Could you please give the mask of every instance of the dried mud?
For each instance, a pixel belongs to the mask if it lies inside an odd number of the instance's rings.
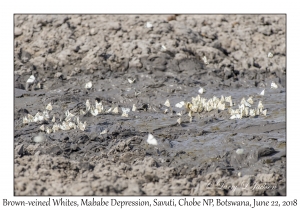
[[[286,195],[286,19],[285,15],[180,15],[176,16],[164,15],[15,15],[14,77],[15,81],[14,112],[15,131],[14,136],[14,187],[15,195],[234,195]],[[92,103],[97,99],[107,108],[114,106],[129,108],[135,104],[139,110],[130,113],[128,117],[110,113],[105,114],[80,116],[80,120],[88,123],[85,131],[73,130],[45,134],[45,142],[36,143],[32,140],[40,132],[39,128],[42,124],[53,126],[52,122],[45,122],[22,124],[22,118],[28,113],[33,115],[39,111],[43,111],[48,103],[53,102],[53,109],[50,113],[50,117],[55,116],[58,121],[63,120],[66,109],[77,115],[87,99]],[[191,101],[191,97],[197,96],[200,85],[207,90],[202,96],[206,98],[225,96],[232,96],[233,102],[237,105],[243,97],[253,96],[256,105],[260,99],[268,111],[266,116],[230,120],[227,110],[195,114],[191,123],[187,114],[183,113],[181,126],[176,123],[178,110],[174,105],[181,101]],[[33,73],[41,85],[40,89],[34,86],[27,88],[26,81]],[[146,143],[149,132],[159,141],[157,147]],[[164,114],[166,99],[169,99],[173,109]],[[87,91],[84,87],[88,81],[92,81],[93,88]],[[272,80],[278,85],[278,89],[270,89]],[[210,63],[206,66],[201,59],[205,55]],[[145,27],[147,20],[153,24],[152,28]],[[271,59],[267,56],[270,51],[275,55]],[[237,154],[236,149],[243,149],[243,154]],[[265,88],[265,96],[258,95]],[[127,79],[136,79],[131,85]],[[161,45],[165,46],[167,50],[161,50]],[[100,135],[106,128],[108,133]]]

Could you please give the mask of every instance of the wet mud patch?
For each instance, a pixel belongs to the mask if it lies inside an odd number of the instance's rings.
[[[110,36],[106,37],[86,16],[71,15],[67,16],[17,15],[15,23],[17,28],[28,27],[39,28],[32,34],[15,35],[15,99],[14,115],[15,131],[14,135],[15,153],[15,195],[286,195],[286,126],[285,35],[284,16],[221,16],[188,16],[180,15],[174,20],[168,22],[166,16],[144,16],[128,15],[122,20],[115,16],[109,16],[119,24],[106,21],[106,16],[92,16]],[[237,108],[242,99],[252,96],[255,108],[260,100],[268,114],[238,119],[230,119],[229,106],[222,110],[213,110],[209,112],[192,113],[192,120],[185,105],[181,108],[175,106],[179,101],[189,102],[199,94],[200,86],[207,90],[200,96],[208,99],[213,97],[232,96],[233,107]],[[55,132],[41,131],[41,125],[50,128],[65,121],[67,111],[75,115],[85,128],[81,129],[60,129]],[[43,113],[50,102],[53,106],[48,118],[37,122],[23,123],[23,118],[29,114],[35,116],[38,112]],[[100,101],[105,110],[95,116],[89,111],[85,115],[87,99],[93,107]],[[257,31],[257,26],[250,24],[253,19],[262,21],[260,27],[264,29],[266,18],[271,24],[273,35],[267,31]],[[220,183],[237,186],[247,182],[250,188],[231,190],[219,188]],[[274,190],[254,188],[255,184],[265,184],[274,186]],[[157,146],[146,143],[150,132],[157,141]],[[30,87],[26,84],[30,75],[35,75],[35,81]],[[151,31],[143,25],[148,21],[155,23]],[[246,22],[251,29],[243,32],[243,26]],[[48,37],[54,31],[62,37]],[[234,26],[229,22],[239,20],[239,26]],[[48,46],[43,46],[42,40],[49,40]],[[205,64],[202,56],[206,56],[210,64]],[[84,88],[89,81],[93,84],[91,88]],[[275,89],[271,88],[272,81],[279,87]],[[267,57],[269,51],[273,51],[274,57]],[[126,109],[130,109],[127,116],[122,115]],[[168,98],[171,107],[164,105]],[[214,21],[222,25],[216,29]],[[227,28],[237,27],[233,32]],[[255,47],[250,44],[254,42],[258,43]],[[265,95],[260,94],[265,88]],[[262,50],[266,54],[259,54]],[[40,26],[42,20],[46,21]],[[38,53],[44,53],[44,57]]]

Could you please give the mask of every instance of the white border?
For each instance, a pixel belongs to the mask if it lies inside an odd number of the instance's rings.
[[[276,200],[280,201],[300,198],[299,193],[300,186],[297,177],[297,172],[300,172],[298,163],[299,143],[298,135],[299,125],[296,119],[299,116],[297,111],[299,92],[297,77],[300,71],[299,62],[299,35],[298,30],[300,17],[297,4],[292,4],[286,1],[277,3],[273,0],[261,0],[243,1],[239,0],[229,1],[220,0],[208,1],[164,1],[160,0],[142,1],[122,1],[118,0],[110,1],[70,1],[54,0],[48,1],[16,0],[9,3],[1,3],[1,31],[0,35],[1,47],[1,63],[0,70],[2,75],[1,92],[1,109],[4,114],[0,122],[2,135],[1,142],[0,162],[1,172],[0,187],[1,191],[0,200],[0,206],[2,206],[2,199],[5,198],[12,200],[35,200],[35,197],[13,197],[13,108],[13,13],[20,13],[124,13],[207,13],[287,13],[287,90],[287,120],[287,157],[288,161],[287,165],[288,169],[287,176],[287,197],[229,197],[230,200],[253,200],[254,198],[258,200]],[[118,197],[119,200],[136,200],[140,199],[152,201],[155,197]],[[69,197],[73,200],[79,200],[79,197]],[[161,197],[161,199],[169,200],[169,197]],[[46,200],[46,197],[40,197],[39,200]],[[201,200],[209,197],[197,197]],[[164,209],[174,209],[171,207],[164,207]],[[180,197],[171,197],[178,200]],[[65,209],[65,207],[61,207],[58,209]],[[220,199],[226,199],[224,196]],[[98,209],[103,207],[95,207]],[[211,197],[215,199],[218,197]]]

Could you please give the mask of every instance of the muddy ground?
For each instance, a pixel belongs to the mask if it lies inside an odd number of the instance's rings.
[[[14,143],[14,195],[235,195],[286,195],[286,16],[280,15],[15,15],[14,30],[14,120],[15,124]],[[268,115],[231,120],[228,110],[195,113],[191,123],[185,109],[180,110],[174,105],[182,100],[186,102],[197,96],[200,86],[207,90],[201,97],[209,98],[231,95],[236,108],[243,97],[253,96],[254,105],[261,99]],[[118,106],[119,114],[103,113],[96,116],[89,114],[80,117],[80,121],[88,123],[84,132],[80,130],[58,131],[50,134],[43,132],[44,141],[37,143],[33,140],[41,131],[40,126],[52,127],[52,120],[23,124],[22,120],[28,113],[34,116],[39,111],[44,111],[47,104],[51,102],[54,108],[50,113],[50,120],[54,115],[57,123],[64,120],[66,110],[79,116],[79,110],[84,109],[87,98],[93,105],[95,100],[102,101],[105,109]],[[26,80],[34,74],[41,87],[36,85],[26,88]],[[121,116],[121,107],[132,108],[134,103],[138,109],[130,112],[128,117]],[[150,145],[146,142],[149,132],[158,140],[158,146]],[[169,98],[172,107],[166,114],[164,103]],[[178,112],[182,113],[182,124],[177,124]],[[85,84],[91,80],[93,85],[91,89],[85,89]],[[271,89],[272,80],[278,85],[278,89]],[[203,55],[210,64],[203,63]],[[265,88],[265,96],[258,95]],[[269,52],[273,53],[274,57],[268,57]],[[148,21],[153,27],[146,27]],[[129,84],[128,79],[136,80]]]

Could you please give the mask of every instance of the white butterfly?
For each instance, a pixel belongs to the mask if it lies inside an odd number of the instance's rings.
[[[85,88],[88,89],[90,89],[92,86],[92,82],[90,80],[89,82],[85,84]]]
[[[50,117],[48,111],[44,110],[46,111],[43,111],[43,116],[45,119],[49,119]]]
[[[116,114],[118,113],[118,107],[116,107],[111,111]]]
[[[231,96],[227,96],[229,97],[225,97],[225,101],[229,103],[232,99],[231,100]]]
[[[103,130],[100,134],[100,135],[105,134],[107,133],[107,129]]]
[[[81,131],[84,131],[86,127],[86,120],[84,123],[81,122],[80,121],[78,126]]]
[[[135,96],[137,96],[141,94],[141,92],[137,91],[135,91]]]
[[[35,116],[33,121],[35,122],[39,121],[43,121],[44,119],[44,117],[39,111]]]
[[[247,106],[244,111],[244,115],[247,116],[249,116],[249,108]]]
[[[271,87],[273,89],[277,89],[278,88],[277,84],[273,81],[272,80]]]
[[[237,118],[236,115],[233,115],[229,118],[232,119],[236,119]]]
[[[34,75],[31,75],[27,81],[27,83],[32,84],[30,83],[34,83],[35,79]]]
[[[246,105],[243,104],[239,105],[239,109],[242,110],[246,109],[245,108],[245,106]]]
[[[71,130],[72,128],[75,129],[76,129],[76,124],[72,122],[69,122],[68,126],[69,126]]]
[[[259,94],[263,96],[265,93],[265,89]]]
[[[200,106],[199,106],[197,111],[199,112],[197,113],[200,113],[204,110],[204,106],[200,104]]]
[[[58,73],[54,73],[56,74],[53,76],[58,78],[63,75],[61,72],[56,72]]]
[[[236,151],[237,155],[238,153],[239,155],[244,153],[244,150],[242,149],[237,149]]]
[[[52,111],[50,110],[52,110],[52,106],[51,102],[46,106],[46,110]]]
[[[94,109],[93,106],[90,111],[93,116],[97,116],[98,114],[98,109]]]
[[[182,121],[180,117],[178,120],[177,118],[177,123],[180,125]]]
[[[262,109],[257,108],[256,110],[255,108],[255,115],[257,115],[257,117]]]
[[[60,126],[60,129],[63,130],[70,130],[70,128],[68,124],[64,121],[63,122]]]
[[[122,116],[127,117],[128,117],[128,113],[130,112],[130,108],[125,108],[121,107],[122,111]]]
[[[249,115],[252,117],[256,116],[255,115],[255,109],[250,109]]]
[[[55,123],[52,128],[53,132],[54,132],[58,131],[60,127]]]
[[[168,49],[163,45],[161,45],[161,49],[162,51],[166,51]]]
[[[27,117],[28,115],[28,122],[34,122],[34,117],[32,115],[28,114]]]
[[[135,82],[135,79],[131,80],[133,79],[128,79],[128,82],[131,84]]]
[[[258,106],[258,108],[260,111],[261,112],[264,106],[263,105],[261,101],[259,101]]]
[[[24,117],[23,118],[23,124],[25,124],[29,123],[29,121],[26,116]]]
[[[88,99],[87,98],[86,105],[86,111],[89,111],[90,109],[90,103]]]
[[[40,130],[45,131],[45,126],[43,124],[41,127],[40,125]]]
[[[232,119],[241,119],[242,118],[241,114],[236,114],[234,115],[233,115],[229,118]]]
[[[157,141],[152,134],[149,133],[148,136],[147,143],[153,145],[157,145],[158,144]]]
[[[175,105],[175,107],[182,108],[184,106],[185,102],[183,101],[180,102]]]
[[[225,100],[224,96],[222,94],[220,101],[223,103]]]
[[[78,126],[80,123],[78,115],[74,120],[74,122],[75,120]]]
[[[67,122],[71,120],[71,118],[75,116],[75,115],[70,112],[69,111],[68,109],[65,113],[66,116],[65,121],[67,121]]]
[[[241,103],[242,104],[248,107],[251,107],[251,104],[244,99],[246,98],[242,98]]]
[[[208,104],[206,106],[206,111],[209,112],[213,110],[213,107]],[[193,111],[193,110],[192,109],[192,111]]]
[[[236,109],[234,112],[234,114],[239,114],[240,113],[240,109]]]
[[[212,101],[214,102],[218,102],[220,100],[215,96],[213,96]]]
[[[247,101],[249,104],[253,104],[253,100],[252,97],[249,97],[247,100]]]
[[[170,103],[168,98],[164,104],[165,106],[170,107]]]
[[[205,64],[208,65],[209,63],[205,55],[203,58],[202,58]]]
[[[52,129],[48,127],[47,126],[46,131],[49,135],[52,131]]]
[[[268,58],[272,58],[273,56],[273,55],[270,51],[268,54]]]
[[[147,22],[146,25],[147,28],[152,28],[154,26],[149,22]]]
[[[96,100],[95,102],[95,106],[98,111],[98,113],[101,113],[104,109],[103,104],[102,106],[102,102],[99,102],[99,104]]]
[[[106,111],[106,113],[110,113],[112,109],[112,107],[110,108]]]
[[[196,113],[198,110],[198,106],[196,105],[192,105],[190,108],[190,110]]]
[[[197,91],[201,94],[203,94],[206,90],[202,87],[199,87],[201,88]]]
[[[225,110],[225,103],[223,103],[219,102],[217,106],[219,110]]]
[[[232,107],[233,105],[232,101],[231,96],[227,96],[229,97],[225,97],[225,101],[229,103],[230,105],[228,106]]]
[[[85,112],[84,112],[81,108],[80,111],[80,115],[85,115],[87,113]]]
[[[136,107],[135,104],[133,104],[132,111],[136,111]]]

